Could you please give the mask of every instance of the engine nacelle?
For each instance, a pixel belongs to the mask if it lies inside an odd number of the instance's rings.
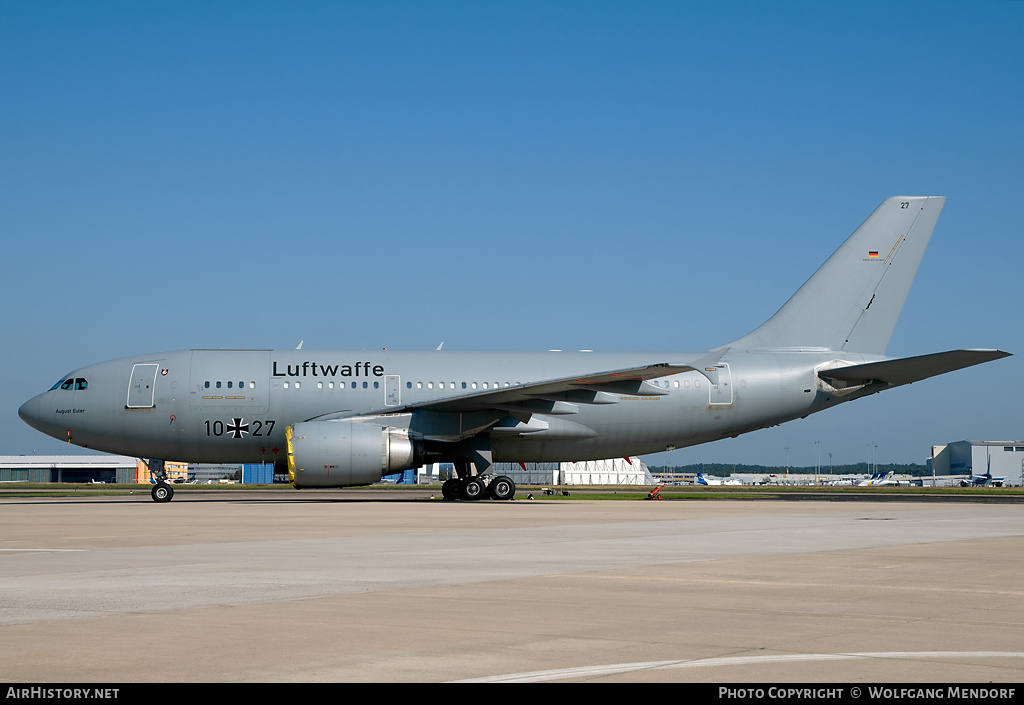
[[[395,428],[340,420],[295,423],[286,429],[289,476],[291,484],[296,487],[338,487],[369,484],[379,481],[383,476],[422,465],[421,444],[410,438],[407,431]]]

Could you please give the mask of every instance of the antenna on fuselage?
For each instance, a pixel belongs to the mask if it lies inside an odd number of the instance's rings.
[[[434,349],[437,351],[441,351],[444,344],[444,341],[443,341],[439,343],[439,345]]]
[[[302,348],[304,341],[305,340],[303,340],[299,342],[295,349],[297,350],[302,349]]]

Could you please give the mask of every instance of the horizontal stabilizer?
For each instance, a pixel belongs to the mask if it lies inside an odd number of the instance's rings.
[[[834,380],[857,384],[865,384],[876,381],[895,386],[911,383],[938,375],[1009,356],[1010,353],[998,350],[958,350],[849,366],[831,369],[819,370],[818,375],[827,381]]]

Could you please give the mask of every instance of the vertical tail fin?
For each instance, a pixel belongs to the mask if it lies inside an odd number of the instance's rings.
[[[763,347],[818,347],[856,352],[884,354],[946,197],[893,197],[884,201],[773,317],[752,332],[726,346],[741,350]]]

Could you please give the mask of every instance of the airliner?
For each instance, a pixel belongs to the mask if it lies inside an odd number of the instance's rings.
[[[886,357],[885,351],[945,199],[941,197],[901,196],[886,199],[768,321],[740,339],[707,351],[692,353],[377,351],[242,350],[200,349],[138,355],[78,368],[20,407],[19,417],[39,431],[77,446],[145,459],[155,480],[151,497],[158,502],[171,501],[174,488],[166,481],[165,462],[251,463],[272,462],[283,468],[295,488],[362,486],[401,471],[434,462],[453,462],[457,475],[441,487],[448,500],[513,499],[515,482],[493,470],[496,462],[584,461],[668,451],[770,427],[885,390],[1009,355],[996,349],[965,349],[898,358]]]
[[[895,471],[883,472],[874,472],[871,478],[864,480],[857,484],[860,486],[899,486],[900,482],[895,477]]]
[[[738,480],[725,480],[713,478],[709,479],[699,472],[697,473],[696,484],[701,485],[713,486],[724,485],[734,485],[738,486],[743,484]]]
[[[961,480],[961,486],[980,486],[1003,487],[1005,482],[1005,477],[993,477],[990,471],[982,475],[972,475],[969,482],[965,480]]]

